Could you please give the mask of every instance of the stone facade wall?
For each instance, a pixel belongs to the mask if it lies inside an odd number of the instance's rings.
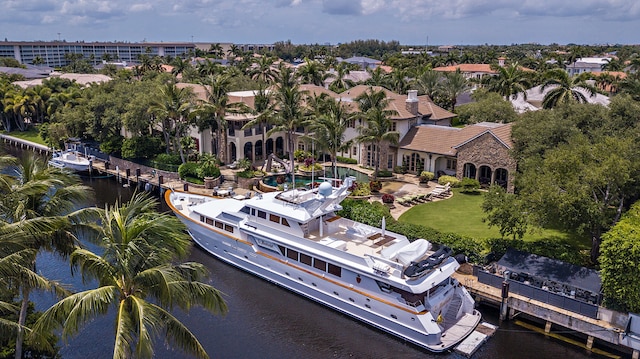
[[[380,150],[379,155],[380,163],[379,170],[393,170],[393,168],[387,168],[388,159],[388,155],[390,154],[394,155],[394,161],[394,165],[399,165],[395,161],[397,161],[397,156],[390,147],[388,142],[384,141],[380,144]],[[362,144],[361,146],[359,162],[360,164],[367,165],[367,147],[372,144]],[[375,166],[372,157],[372,163],[371,167],[374,168]],[[375,151],[372,151],[372,156],[375,156]]]
[[[488,166],[494,173],[496,169],[503,168],[508,171],[507,191],[512,193],[514,190],[514,177],[516,169],[516,162],[510,154],[510,150],[506,147],[491,134],[485,132],[485,134],[458,148],[457,157],[457,164],[456,175],[458,179],[462,179],[464,174],[463,170],[466,163],[471,163],[475,165],[477,172],[481,166]]]

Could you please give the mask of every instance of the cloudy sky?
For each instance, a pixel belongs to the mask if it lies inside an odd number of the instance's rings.
[[[640,0],[177,0],[173,1],[163,0],[0,0],[0,37],[13,41],[54,40],[59,38],[68,41],[185,41],[206,42],[267,43],[290,40],[295,44],[324,43],[333,44],[361,39],[397,40],[402,44],[415,45],[470,44],[557,43],[596,44],[611,43],[640,44]]]

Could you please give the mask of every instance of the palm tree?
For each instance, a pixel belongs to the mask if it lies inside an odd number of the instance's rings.
[[[373,181],[377,180],[380,163],[380,145],[384,142],[388,142],[393,144],[397,144],[399,140],[399,132],[395,131],[391,131],[392,127],[391,116],[397,115],[396,111],[387,109],[390,102],[383,89],[377,90],[370,88],[355,99],[361,112],[360,114],[365,120],[367,124],[358,127],[359,134],[356,138],[356,142],[374,145],[375,151],[375,156],[374,160],[375,168],[373,176]]]
[[[73,224],[77,224],[91,212],[87,210],[73,211],[77,206],[87,200],[92,193],[89,187],[80,184],[78,178],[70,173],[46,166],[43,160],[34,154],[16,162],[6,157],[0,161],[4,170],[11,169],[8,173],[0,175],[0,216],[4,223],[33,223],[41,227],[36,231],[29,232],[29,243],[27,247],[32,250],[33,256],[25,267],[33,272],[35,268],[35,256],[41,249],[55,251],[64,256],[69,254],[76,245],[76,238],[69,230]],[[18,324],[24,326],[26,319],[30,293],[35,288],[51,289],[63,292],[55,283],[34,275],[24,269],[16,280],[20,290],[22,303],[20,308]],[[16,344],[16,357],[21,357],[23,332],[19,329]]]
[[[625,93],[630,95],[635,101],[640,101],[640,73],[636,72],[637,73],[630,74],[623,80],[620,83],[620,93]]]
[[[254,80],[265,83],[270,84],[274,81],[276,76],[276,72],[273,66],[275,59],[271,57],[267,56],[262,56],[258,58],[256,63],[252,65],[249,72],[249,76]]]
[[[583,77],[579,76],[575,76],[571,77],[567,72],[561,69],[553,69],[545,72],[545,80],[540,89],[541,92],[550,87],[554,87],[546,93],[542,102],[543,108],[548,109],[555,107],[560,104],[575,101],[582,103],[586,103],[589,99],[579,90],[584,89],[591,97],[595,96],[597,92],[596,88],[585,81]]]
[[[173,139],[173,148],[179,152],[183,164],[186,160],[180,139],[185,135],[189,124],[188,119],[193,106],[194,93],[187,87],[183,88],[179,88],[173,83],[168,83],[161,87],[159,96],[151,103],[149,110],[161,123],[167,153],[170,153],[171,143]]]
[[[199,358],[209,358],[198,339],[168,311],[176,305],[186,311],[194,305],[200,305],[214,313],[227,313],[227,308],[220,292],[202,281],[207,275],[207,270],[202,264],[190,262],[181,263],[177,262],[188,254],[190,241],[185,229],[177,218],[168,214],[155,212],[156,202],[151,198],[138,194],[121,207],[117,203],[100,211],[100,225],[95,228],[97,232],[93,240],[105,250],[99,255],[85,249],[76,249],[70,256],[73,270],[81,272],[83,279],[94,279],[98,281],[99,287],[74,294],[60,301],[45,312],[35,324],[34,331],[39,332],[61,327],[63,340],[77,333],[81,326],[97,316],[106,314],[110,308],[115,310],[115,337],[114,358],[153,358],[154,335],[162,334],[168,342]]]
[[[438,72],[431,69],[427,69],[427,70],[420,73],[416,79],[417,88],[419,92],[428,96],[433,100],[437,95],[440,90],[441,86],[442,75]]]
[[[326,73],[324,68],[320,62],[315,60],[309,60],[309,58],[305,58],[305,63],[298,68],[297,72],[301,82],[305,84],[311,84],[319,86],[324,86],[324,82],[328,77]]]
[[[229,98],[227,94],[231,81],[231,77],[225,73],[213,76],[208,76],[203,83],[207,100],[200,102],[193,114],[197,117],[196,121],[201,131],[207,128],[211,128],[215,133],[217,147],[216,154],[223,162],[228,163],[229,159],[226,152],[228,141],[227,133],[228,124],[225,118],[226,114],[231,113],[247,113],[252,110],[242,102],[233,103],[229,103]]]
[[[339,93],[351,87],[355,86],[355,82],[352,80],[347,78],[350,72],[349,64],[345,62],[342,62],[335,66],[335,73],[329,76],[335,78],[328,87],[333,91]]]
[[[367,71],[371,77],[363,83],[370,86],[385,86],[388,80],[388,75],[383,69],[379,66],[374,69],[368,68],[367,67]]]
[[[345,141],[345,133],[354,115],[349,113],[347,108],[340,101],[324,95],[318,102],[319,108],[316,112],[320,116],[315,116],[314,120],[310,122],[310,130],[312,133],[309,137],[317,144],[319,148],[329,153],[331,157],[334,174],[334,178],[338,178],[336,161],[338,152],[348,150],[351,145],[351,141]]]
[[[403,69],[396,69],[392,71],[388,79],[388,88],[394,92],[400,94],[405,94],[409,88],[409,80],[408,82],[409,75],[407,70]]]
[[[275,115],[276,111],[271,92],[264,88],[264,84],[259,84],[259,88],[255,91],[254,104],[254,114],[258,114],[255,118],[246,123],[241,129],[244,130],[259,126],[262,136],[262,144],[265,146],[265,135],[266,133],[265,124],[271,123]],[[266,151],[266,147],[264,147],[263,151]],[[265,156],[266,159],[266,152],[264,152]]]
[[[441,89],[444,97],[447,101],[450,106],[450,110],[453,111],[455,110],[455,106],[457,102],[457,97],[463,93],[469,90],[469,86],[468,82],[459,69],[455,72],[447,73],[444,78]]]
[[[522,70],[517,62],[516,62],[506,66],[498,66],[494,68],[498,71],[497,76],[491,76],[486,78],[487,87],[489,91],[497,92],[507,100],[511,97],[515,99],[519,93],[523,93],[525,101],[527,99],[526,94],[526,90],[531,87],[531,82],[527,74]]]
[[[274,95],[277,112],[272,119],[273,128],[268,133],[269,136],[278,132],[285,132],[287,140],[287,149],[289,156],[289,171],[292,172],[294,168],[295,135],[299,127],[303,126],[306,120],[306,114],[304,104],[304,98],[306,95],[306,91],[301,91],[293,73],[291,69],[285,66],[281,66]]]

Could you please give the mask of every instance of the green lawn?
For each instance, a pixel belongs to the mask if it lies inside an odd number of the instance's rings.
[[[9,133],[3,132],[6,134],[10,136],[29,141],[39,144],[47,146],[47,144],[39,135],[38,129],[32,127],[28,130],[23,132],[19,131],[13,131]]]
[[[454,233],[475,238],[500,238],[501,236],[497,227],[490,228],[481,220],[485,216],[481,208],[483,192],[475,194],[462,194],[459,189],[454,189],[454,196],[445,200],[416,205],[400,216],[399,221],[431,227],[441,232]],[[523,241],[532,241],[544,239],[567,242],[576,248],[587,249],[590,245],[588,239],[581,238],[561,231],[550,229],[543,229],[528,233],[523,237]]]

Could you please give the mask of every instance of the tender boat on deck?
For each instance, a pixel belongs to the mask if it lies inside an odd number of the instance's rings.
[[[195,242],[215,257],[401,338],[430,351],[439,352],[448,350],[468,336],[480,322],[481,315],[474,307],[474,300],[467,291],[452,275],[459,265],[446,249],[434,253],[429,242],[423,239],[410,242],[405,236],[379,228],[366,225],[335,215],[355,178],[347,177],[338,188],[327,182],[312,190],[293,189],[288,191],[258,194],[250,198],[218,198],[173,191],[166,191],[164,198],[173,211],[186,225]]]

